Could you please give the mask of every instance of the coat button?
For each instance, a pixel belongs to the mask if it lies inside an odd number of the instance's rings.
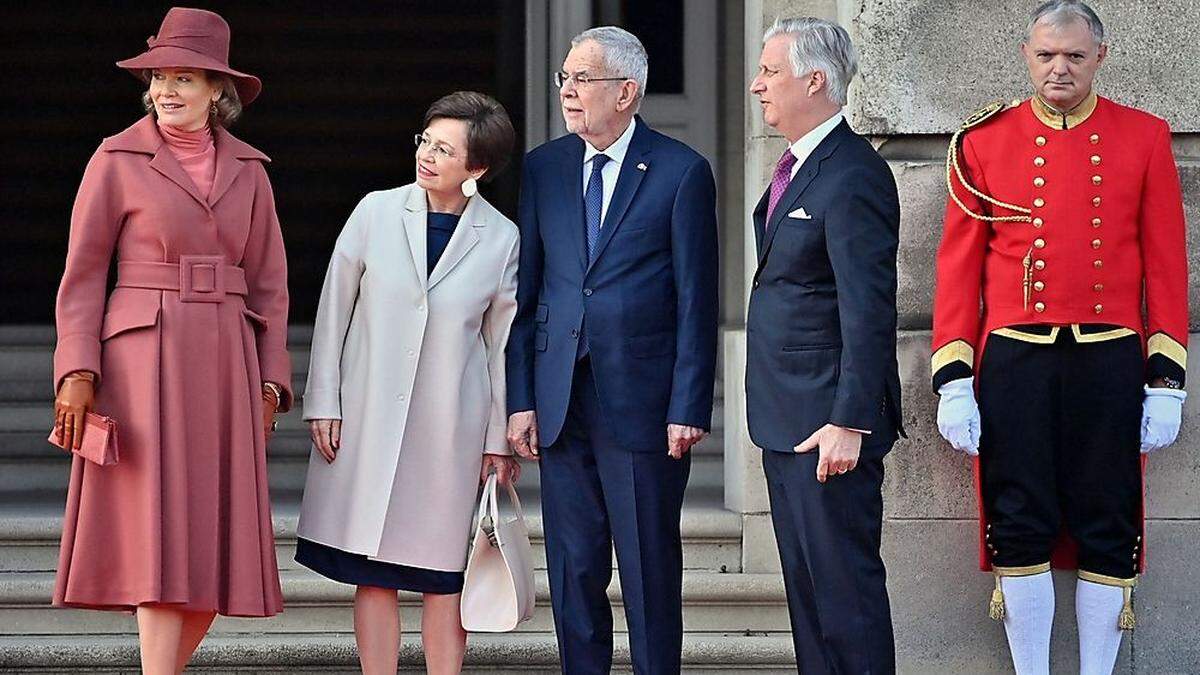
[[[1034,206],[1040,208],[1044,206],[1045,205],[1045,201],[1044,199],[1039,197],[1034,200]]]
[[[1094,249],[1098,249],[1102,246],[1102,241],[1099,239],[1094,239],[1091,243],[1092,248]]]
[[[1093,288],[1095,292],[1102,292],[1104,287],[1103,284],[1098,283],[1096,284],[1095,284]]]
[[[1099,207],[1101,204],[1101,197],[1097,196],[1093,198],[1092,202],[1094,207]]]
[[[419,305],[418,307],[418,311],[423,312],[427,311],[425,305]]]
[[[570,333],[571,337],[574,338],[578,338],[580,332],[576,329],[572,329]]]
[[[1099,175],[1094,175],[1092,178],[1092,183],[1097,186],[1101,185],[1102,181],[1102,177]]]
[[[1044,239],[1040,238],[1034,240],[1033,245],[1036,249],[1042,249],[1046,246]]]
[[[1097,134],[1092,134],[1089,139],[1090,143],[1094,145],[1099,143],[1100,139],[1099,135]]]
[[[1033,286],[1034,290],[1039,292],[1044,290],[1045,286],[1044,282],[1039,280],[1040,281],[1035,282]]]
[[[1101,314],[1103,310],[1103,306],[1102,304],[1099,304],[1095,305],[1094,310],[1096,314]]]
[[[1039,259],[1034,261],[1034,265],[1035,269],[1040,270],[1044,270],[1046,266],[1045,260]]]
[[[1043,187],[1046,182],[1044,178],[1039,176],[1034,178],[1033,182],[1034,186],[1039,187]]]
[[[1040,147],[1046,145],[1047,141],[1045,137],[1038,135],[1034,140],[1035,144]]]
[[[1101,157],[1098,155],[1092,155],[1090,159],[1091,164],[1094,165],[1099,165],[1101,162]]]
[[[1043,302],[1037,302],[1034,306],[1035,312],[1041,313],[1045,311],[1046,307]]]
[[[1104,266],[1102,260],[1095,260],[1093,264],[1095,269],[1100,269]]]
[[[583,295],[589,297],[593,295],[593,289],[589,288],[587,288],[583,290]]]
[[[407,354],[410,358],[415,357],[415,351],[410,349],[410,350],[407,351]]]
[[[1040,167],[1044,166],[1046,162],[1045,158],[1039,156],[1034,158],[1033,162],[1036,167]]]
[[[1038,228],[1042,227],[1045,223],[1041,217],[1035,217],[1032,222],[1033,225]]]
[[[1100,218],[1096,217],[1098,218],[1093,218],[1091,222],[1093,227],[1096,228],[1100,227],[1102,222]]]

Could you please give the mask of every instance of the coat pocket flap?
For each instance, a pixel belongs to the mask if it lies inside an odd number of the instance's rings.
[[[546,323],[548,319],[549,308],[547,304],[538,304],[536,308],[535,317],[535,322],[540,323]]]
[[[256,329],[262,331],[268,330],[269,322],[267,318],[247,308],[242,309],[244,316],[254,324]]]
[[[627,347],[631,355],[637,357],[647,357],[667,355],[674,352],[676,343],[675,335],[670,333],[660,333],[660,334],[632,337],[627,340]]]
[[[119,307],[109,310],[104,317],[100,337],[101,341],[107,340],[121,333],[135,329],[157,325],[160,309],[159,304],[155,303],[126,303]]]
[[[534,340],[535,351],[546,351],[548,347],[548,332],[539,330],[535,332]]]

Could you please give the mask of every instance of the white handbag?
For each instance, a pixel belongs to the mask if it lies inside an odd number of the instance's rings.
[[[505,632],[514,630],[518,624],[533,617],[535,605],[535,591],[533,575],[533,552],[518,495],[511,483],[506,487],[514,510],[513,517],[502,519],[499,511],[496,474],[488,477],[482,492],[471,551],[468,559],[460,605],[462,623],[464,630],[478,632]]]

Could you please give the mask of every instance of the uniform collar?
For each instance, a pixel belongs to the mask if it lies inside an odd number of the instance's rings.
[[[623,161],[631,142],[637,122],[636,119],[631,119],[625,131],[610,145],[603,151],[596,149],[590,142],[584,141],[584,162],[585,166],[595,155],[604,153],[612,163],[619,166]]]
[[[1088,96],[1071,110],[1064,112],[1059,111],[1047,103],[1036,93],[1033,99],[1031,107],[1037,119],[1050,128],[1060,130],[1073,128],[1081,124],[1089,118],[1097,107],[1098,97],[1094,91],[1089,92]]]

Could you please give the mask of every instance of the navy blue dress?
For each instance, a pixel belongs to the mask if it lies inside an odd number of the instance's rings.
[[[364,555],[350,552],[298,537],[295,561],[330,579],[348,584],[386,588],[433,594],[453,594],[462,592],[464,573],[428,569],[371,559]],[[427,218],[427,258],[428,274],[432,271],[445,250],[461,216],[454,214],[429,212]]]

